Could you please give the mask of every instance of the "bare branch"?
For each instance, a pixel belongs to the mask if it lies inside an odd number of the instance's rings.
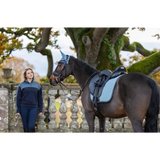
[[[156,73],[160,71],[160,67],[157,68],[151,72],[148,76],[150,77],[154,75]]]
[[[142,55],[144,56],[148,56],[156,52],[154,51],[150,51],[146,49],[138,42],[134,42],[131,44],[130,45],[129,38],[127,36],[123,36],[123,39],[124,45],[122,49],[124,51],[128,51],[132,52],[137,51]]]
[[[109,34],[110,40],[110,44],[115,44],[116,42],[125,32],[126,30],[127,32],[128,28],[111,28],[108,34]]]
[[[49,42],[49,38],[50,32],[52,28],[43,28],[42,35],[41,39],[37,46],[35,48],[36,52],[40,52],[45,49],[46,45],[47,46]]]

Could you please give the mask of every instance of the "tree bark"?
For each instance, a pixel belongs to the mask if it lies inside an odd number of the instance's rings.
[[[109,39],[110,44],[115,44],[116,42],[125,32],[126,30],[127,32],[128,28],[111,28],[109,33],[108,34],[110,38],[110,41]]]
[[[128,51],[132,52],[136,51],[140,53],[141,55],[146,56],[152,55],[152,54],[156,52],[154,51],[150,51],[144,48],[141,44],[137,42],[133,42],[132,44],[129,43],[129,39],[128,42],[124,42],[127,44],[124,44],[124,48],[121,50],[126,51]]]
[[[44,56],[47,56],[48,64],[47,77],[49,78],[51,76],[53,69],[53,57],[51,51],[52,50],[46,49],[43,50],[38,53],[40,53]]]
[[[93,30],[91,34],[89,32],[89,34],[82,37],[82,41],[85,47],[85,55],[86,53],[85,61],[92,66],[96,68],[97,66],[96,67],[97,61],[97,57],[99,53],[100,47],[104,37],[107,33],[109,29],[110,28],[97,28],[93,29]]]
[[[36,52],[40,52],[42,55],[46,55],[47,57],[48,62],[48,66],[47,77],[49,78],[51,76],[53,69],[53,59],[52,55],[51,50],[47,49],[45,49],[49,42],[49,40],[50,32],[52,28],[43,28],[42,32],[42,36],[40,42],[36,45],[35,50]]]
[[[77,57],[82,60],[89,64],[95,68],[99,70],[109,69],[113,70],[116,66],[121,64],[120,61],[119,56],[117,56],[114,50],[114,45],[121,35],[128,29],[126,28],[116,28],[118,29],[110,28],[92,28],[83,34],[81,39],[78,39],[79,30],[81,30],[81,28],[65,28],[68,34],[71,38],[75,47],[77,53]],[[108,41],[106,45],[104,42],[104,37],[110,33],[111,38],[111,42],[114,43],[113,45]],[[109,57],[112,57],[117,63],[116,65],[112,64],[111,63]],[[118,38],[114,37],[111,37],[116,35],[117,37]],[[113,31],[116,31],[114,35],[113,32]],[[114,54],[112,55],[108,56],[110,55],[108,54]]]
[[[46,46],[48,45],[49,41],[50,32],[52,28],[43,28],[42,35],[41,39],[37,46],[35,47],[35,51],[38,52],[40,52],[45,49]]]
[[[134,42],[131,44],[130,45],[129,38],[125,36],[123,36],[123,46],[122,50],[125,51],[133,52],[136,51],[142,55],[146,57],[145,59],[133,64],[133,65],[128,68],[128,72],[130,73],[133,72],[137,72],[142,73],[146,75],[151,76],[160,70],[159,69],[160,64],[159,66],[160,56],[160,52],[152,51],[150,51],[144,48],[141,44],[137,42]]]
[[[68,34],[71,38],[74,45],[77,53],[77,57],[82,60],[99,70],[110,69],[110,70],[114,70],[114,69],[122,64],[120,60],[119,54],[121,50],[126,51],[132,52],[137,51],[144,56],[148,57],[147,58],[139,62],[134,64],[128,68],[128,72],[139,72],[148,75],[152,75],[152,73],[154,73],[159,70],[160,52],[150,51],[144,48],[140,43],[136,42],[135,42],[131,44],[130,45],[129,38],[123,35],[128,28],[128,25],[65,25],[65,28]]]

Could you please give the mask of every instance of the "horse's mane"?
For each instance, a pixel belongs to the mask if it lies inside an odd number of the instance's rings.
[[[89,65],[85,62],[76,58],[72,56],[69,57],[72,58],[79,66],[88,70],[94,71],[98,71],[96,69]]]

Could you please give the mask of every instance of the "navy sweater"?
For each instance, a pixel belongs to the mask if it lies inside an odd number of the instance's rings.
[[[43,103],[42,92],[41,85],[33,79],[31,83],[30,84],[27,80],[27,78],[24,82],[20,83],[17,89],[16,104],[16,112],[19,113],[20,113],[20,108],[21,106],[26,107],[37,107],[39,108],[39,112],[42,112],[43,107]]]

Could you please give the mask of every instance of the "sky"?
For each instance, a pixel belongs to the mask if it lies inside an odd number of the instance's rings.
[[[136,29],[135,30],[131,30],[131,28],[128,29],[129,33],[130,43],[132,43],[136,41],[141,43],[146,49],[151,50],[156,49],[154,48],[160,49],[160,40],[157,40],[157,38],[152,36],[158,33],[160,33],[160,28],[151,28],[147,27],[145,31],[143,31],[143,32]],[[17,51],[12,52],[12,55],[16,57],[25,59],[27,61],[35,66],[34,72],[37,72],[41,77],[45,77],[47,73],[48,64],[47,59],[47,57],[40,54],[41,53],[34,52],[28,53],[28,51],[24,49],[23,50]],[[69,36],[66,37],[65,35],[65,31],[63,27],[53,27],[55,32],[57,30],[61,31],[60,32],[60,36],[58,38],[58,43],[61,48],[61,51],[66,54],[76,57],[76,53],[70,49],[70,47],[74,47],[72,42]],[[61,55],[59,49],[57,49],[51,48],[54,64],[61,59]],[[130,59],[129,58],[129,56],[138,52],[133,52],[133,53],[125,51],[121,51],[122,58]],[[24,38],[24,45],[28,43],[28,42],[27,38]],[[124,63],[124,65],[127,65],[127,63]]]

